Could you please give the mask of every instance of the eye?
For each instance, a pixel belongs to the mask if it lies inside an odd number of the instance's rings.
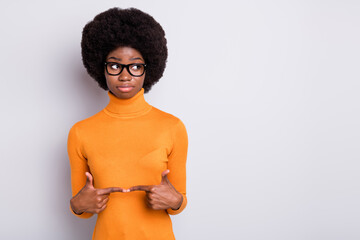
[[[143,65],[139,64],[133,64],[132,66],[131,64],[131,69],[134,71],[141,71],[143,69]]]
[[[116,70],[120,68],[121,67],[117,64],[115,63],[111,63],[113,64],[110,64],[110,68],[114,70]]]

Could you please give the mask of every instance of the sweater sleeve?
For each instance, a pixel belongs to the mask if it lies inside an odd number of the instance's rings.
[[[183,198],[183,201],[179,209],[175,210],[171,209],[172,208],[167,209],[167,212],[172,215],[178,214],[183,211],[186,206],[187,202],[186,191],[186,164],[188,145],[188,138],[187,134],[186,129],[183,123],[179,120],[174,129],[173,134],[173,147],[171,152],[168,157],[168,168],[171,172],[167,175],[169,180],[178,192],[182,194]]]
[[[72,196],[75,196],[84,186],[86,182],[86,177],[85,172],[89,171],[89,166],[88,168],[87,160],[83,153],[81,143],[78,134],[77,124],[75,124],[70,130],[68,137],[68,141],[67,146],[69,159],[70,163],[71,173],[71,178]],[[90,213],[83,213],[79,215],[73,212],[70,205],[71,212],[76,216],[82,218],[89,218],[94,214]]]

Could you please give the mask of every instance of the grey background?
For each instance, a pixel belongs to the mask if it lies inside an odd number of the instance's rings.
[[[97,14],[111,7],[137,7],[155,17],[163,26],[167,35],[169,51],[168,66],[162,79],[145,98],[149,103],[182,119],[186,125],[189,136],[188,175],[188,206],[183,213],[172,218],[177,239],[272,239],[277,240],[300,239],[360,239],[359,145],[360,55],[360,1],[280,1],[228,1],[84,1],[24,1],[4,1],[0,2],[1,132],[1,199],[0,239],[90,239],[95,221],[78,219],[69,212],[68,205],[71,196],[69,167],[66,149],[67,133],[74,123],[96,113],[108,103],[108,97],[87,74],[82,65],[80,53],[80,40],[83,26]]]

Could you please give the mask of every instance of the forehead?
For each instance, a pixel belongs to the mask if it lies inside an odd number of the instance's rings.
[[[143,58],[140,52],[137,50],[131,47],[119,47],[109,53],[107,57],[108,58],[113,57],[121,59],[139,58],[143,59]]]

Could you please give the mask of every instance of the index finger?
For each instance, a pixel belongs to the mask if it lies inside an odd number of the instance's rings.
[[[131,187],[128,189],[131,191],[141,191],[150,192],[153,187],[153,185],[139,185]]]
[[[97,193],[101,195],[105,195],[115,192],[123,192],[123,188],[117,187],[108,187],[110,188],[99,189],[98,188]]]

